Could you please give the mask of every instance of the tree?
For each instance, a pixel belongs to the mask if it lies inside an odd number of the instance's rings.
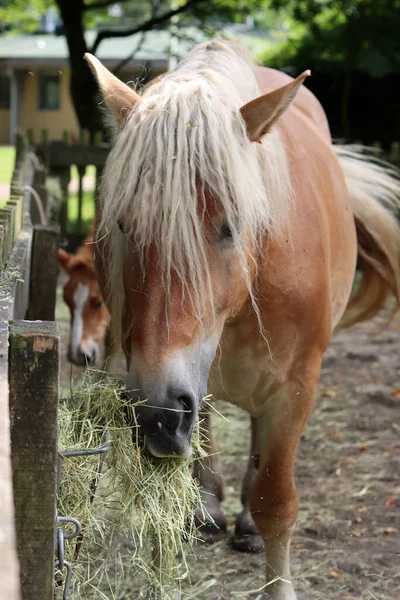
[[[341,97],[342,131],[344,137],[349,138],[348,109],[352,75],[355,70],[366,72],[372,77],[383,77],[400,67],[400,37],[398,31],[398,23],[395,15],[399,14],[400,0],[271,0],[271,4],[276,10],[283,9],[292,19],[292,26],[288,39],[278,47],[274,48],[265,59],[268,64],[280,68],[290,65],[298,72],[312,65],[326,64],[332,72],[338,72],[344,77]]]
[[[301,62],[305,56],[310,60],[328,61],[347,66],[351,64],[367,71],[374,76],[382,76],[400,64],[400,40],[397,21],[394,17],[400,9],[400,0],[271,0],[272,6],[278,9],[284,9],[300,27],[294,28],[285,45],[285,60],[289,57]],[[278,51],[282,54],[282,48]]]
[[[71,96],[80,126],[92,132],[102,128],[102,119],[101,112],[98,106],[98,89],[95,81],[86,62],[82,60],[83,55],[88,51],[95,54],[104,39],[115,37],[124,37],[149,30],[158,25],[166,25],[172,16],[189,10],[191,6],[204,0],[189,0],[184,4],[175,9],[164,11],[159,15],[154,14],[137,26],[120,29],[107,28],[99,31],[92,47],[88,49],[84,35],[85,31],[84,17],[87,12],[101,10],[116,3],[109,0],[100,0],[95,2],[87,3],[82,0],[56,0],[64,26],[64,32],[68,46],[71,71]],[[149,9],[152,4],[148,3]]]
[[[98,103],[98,88],[87,64],[82,58],[86,52],[96,53],[104,39],[129,36],[134,34],[168,26],[173,16],[180,15],[187,20],[195,21],[201,27],[205,27],[211,23],[243,20],[245,15],[256,12],[269,4],[269,0],[181,0],[175,3],[168,0],[37,0],[0,0],[0,20],[21,30],[33,31],[35,21],[50,5],[57,6],[63,25],[63,30],[68,46],[71,71],[71,95],[76,114],[81,128],[94,132],[102,127],[102,118]],[[85,38],[86,28],[95,26],[98,31],[93,47],[88,48]],[[121,26],[120,20],[110,15],[108,9],[116,5],[122,7],[125,26]],[[126,25],[127,20],[132,23]]]

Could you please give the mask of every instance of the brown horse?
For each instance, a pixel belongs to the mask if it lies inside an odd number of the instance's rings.
[[[68,359],[77,365],[84,366],[91,364],[100,366],[102,359],[106,333],[110,318],[107,308],[102,297],[97,279],[94,263],[94,248],[93,225],[91,225],[88,235],[74,256],[59,248],[59,265],[66,273],[68,277],[63,289],[63,297],[70,310],[71,324],[71,333],[68,354]]]
[[[190,455],[190,438],[205,392],[243,407],[253,418],[252,454],[243,497],[245,505],[238,528],[256,534],[251,515],[265,545],[267,561],[266,597],[276,600],[296,599],[290,576],[289,546],[298,511],[294,474],[295,453],[314,401],[323,355],[333,330],[343,318],[347,324],[372,316],[383,304],[390,290],[399,301],[399,228],[389,209],[399,205],[399,185],[386,169],[350,151],[333,147],[326,117],[316,98],[302,84],[308,72],[293,80],[282,73],[252,65],[243,50],[235,44],[216,40],[197,46],[174,71],[155,81],[140,95],[116,79],[93,57],[87,56],[99,82],[117,133],[104,173],[97,236],[96,265],[117,338],[122,344],[128,364],[127,387],[147,400],[136,415],[148,449],[155,457]],[[364,276],[359,289],[349,303],[357,258],[357,244]],[[206,468],[202,482],[215,493],[212,509],[217,510],[220,485]]]

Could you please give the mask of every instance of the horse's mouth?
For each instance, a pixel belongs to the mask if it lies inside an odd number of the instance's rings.
[[[84,367],[95,366],[97,362],[97,357],[94,351],[90,356],[84,353],[79,351],[76,355],[73,355],[71,349],[69,349],[67,354],[67,358],[69,362],[77,366]]]
[[[153,441],[146,440],[145,444],[148,451],[153,457],[161,459],[168,459],[172,458],[179,459],[189,459],[192,455],[192,447],[190,443],[180,444],[174,444],[169,447],[165,445],[161,446]]]

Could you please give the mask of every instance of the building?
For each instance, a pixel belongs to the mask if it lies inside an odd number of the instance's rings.
[[[73,138],[79,136],[79,128],[69,94],[70,74],[67,45],[64,36],[51,34],[15,35],[0,36],[0,144],[9,144],[14,142],[17,131],[31,131],[35,140],[39,141],[45,129],[49,140],[61,139],[66,131]],[[124,38],[107,39],[102,42],[96,55],[111,71],[122,60],[134,54],[121,73],[121,77],[125,82],[139,78],[147,80],[168,69],[173,58],[172,49],[180,56],[186,53],[192,45],[202,39],[202,34],[194,28],[181,31],[177,41],[168,30],[153,31]],[[90,31],[86,33],[88,49],[93,43],[97,32]]]
[[[64,36],[54,34],[58,18],[56,13],[44,15],[43,20],[48,17],[49,23],[42,24],[46,32],[32,35],[0,35],[0,144],[12,144],[18,131],[24,132],[31,131],[35,141],[40,141],[45,129],[48,140],[61,140],[65,131],[72,139],[79,136],[79,127],[69,94],[70,74],[67,44]],[[104,39],[95,55],[112,71],[122,61],[130,57],[120,74],[121,79],[127,82],[139,79],[146,81],[175,66],[177,59],[185,55],[193,45],[205,39],[205,34],[196,27],[173,27],[169,29],[152,31],[122,38]],[[224,28],[223,36],[240,38],[247,47],[257,55],[268,45],[274,42],[274,32],[269,30],[256,30],[252,22],[248,20],[245,24],[236,24]],[[86,36],[87,48],[91,48],[96,36],[96,31],[87,31]]]

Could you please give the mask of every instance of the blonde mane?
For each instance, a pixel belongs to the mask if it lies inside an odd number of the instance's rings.
[[[246,246],[249,238],[257,244],[266,229],[271,233],[277,232],[290,203],[290,183],[285,153],[276,130],[269,133],[262,145],[250,142],[239,108],[260,94],[253,67],[244,49],[236,43],[214,40],[197,46],[173,71],[147,88],[131,113],[108,158],[101,186],[101,220],[97,237],[105,237],[108,265],[108,285],[113,292],[111,309],[114,325],[119,326],[123,302],[122,253],[128,235],[135,245],[144,273],[148,249],[152,244],[158,248],[165,285],[168,292],[171,270],[176,270],[182,282],[183,289],[189,294],[199,313],[206,302],[212,301],[212,290],[207,274],[207,256],[202,213],[199,207],[207,192],[207,198],[214,198],[232,232],[245,274],[248,268]]]

